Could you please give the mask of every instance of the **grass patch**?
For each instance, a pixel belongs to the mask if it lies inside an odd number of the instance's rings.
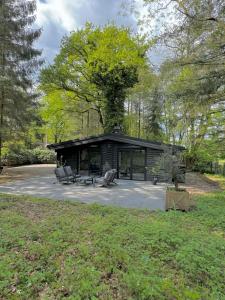
[[[206,177],[215,182],[217,182],[220,187],[220,188],[225,190],[225,176],[213,174],[204,174]]]
[[[152,213],[148,211],[107,207],[98,205],[88,205],[66,201],[41,200],[28,197],[0,195],[0,299],[88,299],[92,300],[96,299],[185,300],[203,299],[219,300],[225,299],[225,220],[224,216],[225,206],[225,191],[196,197],[198,209],[188,213],[184,213],[172,211]]]
[[[219,164],[224,164],[225,163],[225,159],[220,159],[219,162]]]

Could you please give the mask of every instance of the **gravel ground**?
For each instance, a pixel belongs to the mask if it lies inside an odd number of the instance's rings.
[[[4,167],[2,174],[0,176],[0,183],[3,183],[16,180],[21,180],[29,178],[38,176],[39,177],[52,175],[54,171],[55,165],[53,164],[37,164],[35,165],[30,165],[15,167]]]

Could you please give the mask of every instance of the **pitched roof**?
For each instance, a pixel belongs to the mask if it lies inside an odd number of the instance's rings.
[[[144,147],[162,150],[165,145],[169,146],[173,146],[172,145],[143,139],[137,138],[132,137],[116,133],[112,133],[110,134],[105,134],[97,136],[93,136],[82,139],[78,139],[70,140],[63,142],[52,144],[51,144],[47,146],[49,149],[53,149],[57,150],[62,149],[79,146],[103,141],[107,140],[130,144]],[[184,150],[185,148],[181,146],[174,146],[180,150]]]

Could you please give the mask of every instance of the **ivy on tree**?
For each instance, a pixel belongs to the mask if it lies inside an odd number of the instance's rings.
[[[123,126],[124,118],[124,103],[127,89],[134,86],[138,81],[138,69],[146,63],[146,52],[149,46],[145,44],[144,39],[132,36],[129,30],[124,28],[119,28],[113,25],[109,25],[103,28],[95,27],[88,22],[83,29],[72,32],[69,36],[63,39],[60,52],[56,57],[53,64],[43,70],[41,76],[41,89],[47,94],[51,93],[55,90],[61,91],[63,95],[67,94],[72,107],[71,92],[75,101],[82,101],[88,104],[89,108],[98,112],[100,122],[105,132],[110,132],[116,124]]]

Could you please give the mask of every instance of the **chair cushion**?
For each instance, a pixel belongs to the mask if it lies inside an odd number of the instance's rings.
[[[58,167],[60,168],[56,168],[55,171],[56,176],[57,176],[61,178],[67,177],[66,176],[65,172],[63,168],[64,167]]]
[[[63,167],[65,172],[67,176],[74,176],[73,172],[70,166],[65,166]]]
[[[104,178],[105,180],[109,180],[109,176],[110,177],[112,172],[110,171],[112,170],[110,170],[106,172]]]

